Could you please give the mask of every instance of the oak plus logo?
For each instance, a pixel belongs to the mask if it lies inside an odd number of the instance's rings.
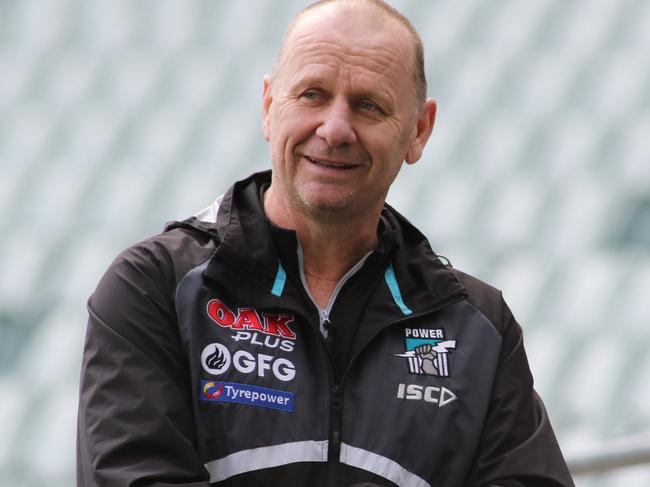
[[[201,363],[204,370],[211,375],[221,375],[233,368],[237,371],[243,374],[252,374],[256,373],[259,377],[273,376],[278,380],[286,382],[294,379],[296,372],[294,364],[289,360],[283,357],[278,358],[271,355],[260,353],[254,354],[246,350],[238,350],[233,353],[224,345],[220,343],[211,343],[204,348],[201,354]]]
[[[296,335],[289,325],[295,320],[294,315],[290,314],[259,312],[255,309],[250,307],[239,308],[236,313],[218,299],[212,299],[207,304],[207,314],[215,323],[224,328],[228,328],[235,331],[246,330],[276,337],[280,337],[284,339],[295,340]]]

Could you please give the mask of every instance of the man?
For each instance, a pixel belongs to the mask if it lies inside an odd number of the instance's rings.
[[[423,236],[384,202],[388,190],[403,162],[416,163],[431,133],[436,113],[435,101],[426,99],[421,40],[409,22],[385,3],[368,0],[320,2],[297,16],[285,37],[273,75],[264,79],[263,129],[272,157],[272,173],[259,173],[237,183],[212,206],[192,218],[170,225],[165,233],[128,249],[113,263],[89,301],[89,320],[81,383],[78,452],[79,485],[142,486],[208,486],[350,485],[411,486],[573,486],[542,404],[534,391],[518,326],[498,291],[440,262]]]

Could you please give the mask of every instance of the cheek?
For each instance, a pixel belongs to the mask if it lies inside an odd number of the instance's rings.
[[[301,111],[287,109],[277,111],[273,120],[272,133],[271,141],[273,145],[279,145],[284,146],[291,145],[305,139],[309,132],[309,119],[299,112]]]
[[[383,170],[390,170],[391,162],[401,158],[405,152],[402,142],[397,142],[397,136],[393,131],[386,130],[369,133],[364,137],[359,137],[365,147],[371,154],[373,160],[378,161],[378,165],[382,166]]]

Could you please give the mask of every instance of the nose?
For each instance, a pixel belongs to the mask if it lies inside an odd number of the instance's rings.
[[[357,139],[352,122],[352,114],[349,106],[347,102],[342,100],[334,100],[327,108],[324,112],[322,121],[316,130],[316,135],[326,141],[330,147],[334,147],[354,144]]]

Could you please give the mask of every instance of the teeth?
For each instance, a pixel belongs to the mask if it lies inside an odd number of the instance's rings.
[[[314,163],[320,165],[328,167],[333,167],[338,168],[349,169],[354,167],[355,166],[351,164],[339,163],[333,163],[326,161],[321,160],[308,157],[309,160]]]

